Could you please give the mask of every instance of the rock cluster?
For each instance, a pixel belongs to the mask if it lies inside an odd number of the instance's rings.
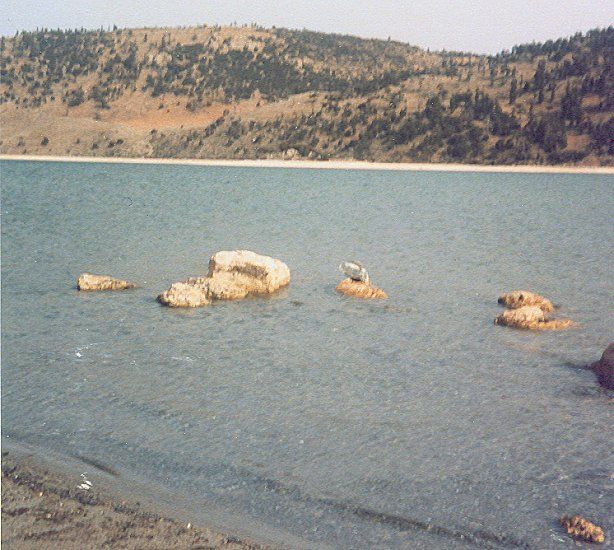
[[[388,297],[386,293],[381,289],[374,286],[369,283],[354,280],[349,278],[343,280],[337,285],[336,290],[338,292],[345,295],[365,299],[384,299]]]
[[[526,291],[514,291],[512,292],[503,294],[498,298],[498,303],[504,305],[509,308],[494,319],[494,324],[529,330],[558,330],[570,327],[573,323],[568,319],[553,319],[546,315],[554,309],[550,301],[537,294]]]
[[[594,524],[578,515],[576,515],[569,517],[564,515],[561,519],[561,523],[571,537],[576,539],[580,539],[589,542],[600,543],[604,542],[604,534],[602,529]]]
[[[84,291],[122,290],[127,289],[134,288],[135,285],[124,280],[117,279],[109,276],[99,275],[95,275],[88,273],[82,273],[77,280],[77,286],[79,290]]]
[[[214,300],[231,300],[242,299],[249,295],[260,295],[273,293],[280,288],[289,284],[290,280],[290,271],[286,264],[276,259],[244,250],[235,251],[219,251],[210,258],[208,274],[204,277],[194,277],[182,282],[175,283],[167,290],[158,296],[158,302],[173,307],[197,307],[209,304]]]
[[[589,366],[597,376],[599,383],[607,389],[614,390],[614,343],[610,343],[602,355],[601,359]]]

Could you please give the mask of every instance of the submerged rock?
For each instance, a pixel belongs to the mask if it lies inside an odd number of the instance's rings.
[[[88,273],[82,273],[77,280],[77,286],[79,290],[84,291],[120,290],[134,288],[135,285],[124,280],[117,279],[109,276],[99,275],[95,275]]]
[[[601,359],[589,366],[597,376],[599,383],[607,389],[614,390],[614,343],[610,343],[603,353]]]
[[[290,280],[290,271],[286,264],[276,259],[249,251],[239,250],[235,251],[219,251],[210,258],[208,273],[206,277],[191,278],[183,282],[175,283],[166,291],[158,295],[158,302],[173,307],[197,307],[209,304],[213,300],[231,300],[242,299],[249,295],[261,295],[273,293],[280,288],[289,284]]]
[[[564,515],[561,519],[561,523],[569,535],[573,538],[583,540],[589,542],[601,543],[604,542],[605,537],[602,529],[594,524],[578,515],[576,515],[569,517]]]
[[[498,299],[498,303],[506,306],[511,309],[517,309],[526,306],[538,306],[543,312],[551,312],[553,309],[552,303],[547,299],[533,292],[525,291],[520,290],[502,294]]]
[[[568,319],[553,319],[551,320],[546,318],[543,310],[537,306],[524,306],[517,309],[511,309],[505,311],[495,318],[494,324],[507,326],[515,328],[537,330],[557,330],[566,328],[572,325],[572,321]]]
[[[384,299],[388,297],[386,293],[381,289],[374,286],[366,282],[358,281],[348,278],[340,282],[336,287],[336,291],[342,294],[349,296],[366,299]]]

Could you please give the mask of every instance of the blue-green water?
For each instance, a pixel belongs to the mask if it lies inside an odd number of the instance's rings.
[[[196,508],[215,505],[232,513],[238,528],[250,518],[307,546],[447,548],[469,545],[547,548],[573,546],[556,523],[562,513],[580,513],[611,530],[614,525],[611,395],[598,387],[592,373],[576,367],[596,360],[613,337],[614,178],[608,176],[523,174],[386,172],[133,165],[2,162],[2,407],[4,436],[70,455],[94,457],[128,475],[140,476],[190,500]],[[220,249],[249,249],[282,259],[292,270],[291,286],[274,297],[219,304],[190,311],[161,308],[154,298],[172,282],[206,272],[209,255]],[[529,333],[493,326],[499,293],[520,288],[537,291],[561,306],[558,313],[580,323],[565,332]],[[360,259],[391,299],[379,303],[350,300],[334,293],[343,259]],[[109,274],[137,282],[138,290],[113,293],[78,293],[74,282],[82,271]]]

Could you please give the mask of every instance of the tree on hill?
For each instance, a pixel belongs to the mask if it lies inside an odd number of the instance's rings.
[[[568,82],[565,93],[561,100],[561,109],[560,111],[562,119],[569,121],[571,126],[577,126],[582,120],[582,98],[581,91],[577,88],[572,88]]]

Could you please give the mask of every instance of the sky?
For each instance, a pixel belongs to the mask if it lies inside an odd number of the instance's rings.
[[[202,24],[257,23],[265,27],[275,26],[355,35],[368,38],[390,38],[426,48],[469,51],[477,53],[495,53],[516,44],[565,37],[578,32],[614,24],[614,0],[311,0],[287,0],[283,2],[271,0],[105,0],[3,0],[0,6],[0,35],[13,35],[16,30],[33,30],[37,28],[98,28],[116,25],[120,27],[164,26],[188,26]]]

